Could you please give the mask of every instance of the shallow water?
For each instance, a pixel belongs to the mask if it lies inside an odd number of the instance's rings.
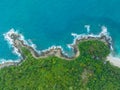
[[[95,33],[96,34],[100,32],[101,30],[101,26],[103,25],[107,26],[109,32],[113,39],[113,42],[116,53],[116,55],[120,55],[120,34],[119,36],[120,28],[120,0],[69,0],[49,0],[51,1],[43,0],[19,0],[21,1],[14,0],[8,1],[10,0],[0,0],[0,12],[1,10],[0,17],[0,59],[11,59],[15,60],[19,57],[18,56],[13,54],[11,46],[4,40],[4,38],[3,34],[7,32],[12,28],[16,29],[17,30],[24,35],[27,40],[30,39],[33,43],[37,45],[37,49],[39,50],[43,50],[53,45],[61,45],[67,53],[71,54],[71,50],[67,47],[67,44],[69,44],[73,42],[73,38],[70,33],[77,33],[81,34],[83,33],[87,33],[86,28],[85,30],[84,25],[88,24],[91,25],[91,33]]]

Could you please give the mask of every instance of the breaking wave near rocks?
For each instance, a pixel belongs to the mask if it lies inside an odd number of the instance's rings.
[[[48,55],[52,55],[53,54],[59,57],[60,57],[70,60],[70,59],[78,56],[79,54],[79,50],[77,50],[76,45],[78,42],[79,41],[80,41],[84,39],[89,39],[94,38],[99,39],[104,41],[105,40],[108,44],[111,51],[110,55],[107,57],[107,61],[108,60],[113,64],[117,66],[120,66],[120,58],[114,56],[114,49],[112,41],[112,37],[110,36],[108,30],[107,32],[107,27],[103,26],[101,26],[101,32],[99,34],[95,34],[91,33],[90,29],[90,25],[85,25],[86,31],[86,33],[82,34],[71,33],[71,34],[74,38],[73,43],[71,44],[67,44],[68,48],[72,49],[71,50],[71,53],[75,53],[71,55],[71,56],[66,53],[63,48],[62,46],[56,46],[54,45],[45,50],[43,50],[41,51],[36,49],[37,47],[38,46],[34,44],[31,39],[27,40],[25,38],[23,35],[14,29],[13,28],[8,31],[7,33],[3,34],[4,38],[7,42],[12,48],[13,49],[13,53],[17,55],[19,57],[18,59],[13,61],[13,60],[9,59],[11,60],[0,59],[0,64],[11,63],[18,63],[22,60],[24,59],[24,58],[21,52],[20,53],[20,48],[18,46],[22,45],[29,48],[31,51],[31,52],[35,58],[40,57],[44,57],[46,53],[46,51]]]

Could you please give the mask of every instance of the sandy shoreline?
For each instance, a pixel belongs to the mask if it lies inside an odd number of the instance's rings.
[[[27,41],[24,40],[22,35],[14,31],[13,29],[5,35],[8,40],[9,41],[10,41],[12,45],[17,52],[18,53],[22,56],[23,59],[22,59],[18,62],[6,62],[2,64],[0,64],[0,68],[6,67],[7,65],[7,67],[13,65],[17,65],[21,63],[23,62],[21,61],[25,60],[25,56],[22,54],[21,47],[25,47],[25,48],[29,49],[34,58],[45,58],[49,56],[56,56],[63,59],[68,60],[72,60],[78,57],[79,55],[80,57],[80,52],[78,48],[78,45],[81,41],[86,40],[98,40],[102,41],[109,46],[110,49],[113,49],[111,48],[112,46],[112,40],[110,36],[108,35],[106,27],[102,27],[102,32],[100,34],[96,35],[91,34],[85,35],[81,35],[73,34],[73,35],[75,38],[73,44],[68,45],[73,49],[73,50],[75,54],[75,55],[71,57],[64,53],[63,49],[61,48],[63,47],[55,46],[54,46],[50,48],[45,51],[41,51],[40,55],[33,47],[32,47],[26,44]],[[119,61],[117,61],[118,59],[111,57],[113,56],[108,56],[107,59],[108,60],[112,63],[114,64],[112,65],[120,66],[119,63],[120,65]]]
[[[113,55],[109,55],[107,58],[107,62],[108,60],[111,64],[120,68],[120,58],[112,56]]]

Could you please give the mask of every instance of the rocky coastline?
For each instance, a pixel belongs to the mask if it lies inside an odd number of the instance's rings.
[[[16,31],[8,32],[6,35],[9,40],[11,40],[13,46],[17,53],[19,53],[21,56],[21,60],[20,60],[17,62],[12,61],[10,62],[2,62],[4,63],[0,64],[0,68],[8,67],[9,66],[14,65],[18,65],[24,61],[25,60],[25,56],[23,54],[21,50],[21,47],[25,47],[26,48],[30,51],[34,58],[45,58],[49,56],[56,56],[63,59],[67,60],[71,60],[78,57],[80,54],[80,52],[78,48],[78,44],[82,41],[87,40],[98,40],[102,41],[109,46],[109,47],[112,51],[112,39],[108,34],[106,27],[103,26],[102,28],[102,32],[97,35],[89,34],[85,35],[81,35],[73,34],[73,35],[75,38],[73,43],[71,44],[69,44],[69,48],[70,46],[73,50],[75,54],[75,55],[71,57],[64,53],[63,49],[59,46],[54,46],[44,51],[42,51],[39,53],[32,47],[25,43],[26,42],[22,39],[20,38],[22,38],[21,34],[14,32]]]

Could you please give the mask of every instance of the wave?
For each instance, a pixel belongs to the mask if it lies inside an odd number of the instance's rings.
[[[31,47],[32,47],[40,56],[41,52],[45,52],[50,50],[53,49],[57,49],[57,48],[61,49],[62,53],[67,56],[70,57],[66,52],[65,54],[65,52],[62,47],[63,46],[54,46],[54,45],[50,47],[47,49],[41,51],[36,49],[37,47],[37,45],[33,43],[31,39],[27,40],[26,40],[24,36],[14,29],[12,29],[14,28],[10,29],[7,33],[3,34],[4,38],[13,49],[13,53],[17,55],[18,55],[19,59],[17,60],[12,61],[14,60],[8,60],[2,59],[1,58],[0,63],[9,62],[19,62],[21,58],[22,59],[23,58],[17,47],[14,46],[14,39],[16,39],[16,38],[22,41],[23,41],[24,44]],[[110,36],[108,30],[107,32],[107,27],[103,26],[101,27],[101,31],[100,33],[96,35],[97,34],[90,33],[90,25],[85,25],[86,31],[87,29],[87,34],[81,34],[71,33],[71,34],[74,38],[73,43],[71,44],[67,44],[68,48],[74,49],[73,48],[73,47],[76,43],[77,40],[80,40],[84,38],[86,39],[91,37],[95,38],[99,38],[104,35],[105,37],[106,35],[107,40],[110,40],[108,41],[110,46],[111,52],[111,54],[109,60],[111,57],[115,58],[112,54],[112,53],[114,50],[112,43],[112,37]],[[11,34],[15,34],[16,36],[15,38],[14,36],[11,38],[9,37],[13,35]],[[117,57],[117,61],[119,59],[120,61],[120,58]]]
[[[56,49],[57,48],[61,49],[61,50],[63,54],[68,56],[67,52],[66,54],[63,48],[61,47],[63,46],[56,46],[54,45],[50,47],[47,49],[41,51],[36,49],[37,47],[37,45],[33,43],[31,39],[26,40],[24,36],[25,35],[20,34],[19,32],[12,28],[13,29],[10,29],[7,33],[3,34],[4,38],[7,42],[9,46],[13,48],[13,53],[17,55],[21,60],[22,58],[21,52],[20,54],[18,48],[14,46],[14,39],[12,38],[16,38],[22,41],[23,41],[24,45],[26,45],[31,47],[39,54],[41,54],[41,52],[46,52],[50,50],[51,49]],[[0,59],[1,63],[2,62],[8,61],[6,62],[11,61],[9,62],[14,61],[12,62],[17,61],[19,60],[10,60]],[[18,37],[15,37],[11,38],[12,34],[14,34]]]
[[[84,26],[86,29],[88,34],[89,32],[90,34],[90,25],[86,25]]]
[[[0,64],[4,64],[9,62],[10,63],[14,62],[17,63],[21,61],[21,59],[13,60],[11,59],[7,60],[2,58],[1,60],[0,58]]]

